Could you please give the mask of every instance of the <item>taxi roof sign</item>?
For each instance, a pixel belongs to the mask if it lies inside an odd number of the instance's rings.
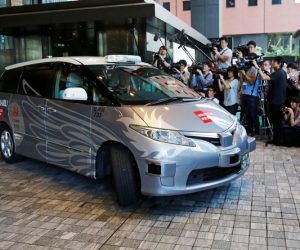
[[[104,57],[107,62],[114,63],[139,63],[141,62],[141,58],[140,56],[132,55],[108,55]]]

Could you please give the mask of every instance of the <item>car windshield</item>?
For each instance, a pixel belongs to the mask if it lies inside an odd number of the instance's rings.
[[[149,104],[153,103],[166,102],[166,100],[191,99],[197,99],[201,96],[183,83],[177,80],[173,77],[156,68],[147,65],[88,65],[87,67],[97,76],[116,97],[121,103],[131,105]]]

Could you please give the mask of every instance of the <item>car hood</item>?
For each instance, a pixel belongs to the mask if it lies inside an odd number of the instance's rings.
[[[190,102],[178,103],[180,104],[171,103],[167,105],[149,106],[138,106],[140,107],[132,106],[133,109],[146,123],[150,127],[165,129],[210,133],[220,133],[229,129],[235,121],[234,117],[224,109],[211,100],[207,100],[205,101]]]

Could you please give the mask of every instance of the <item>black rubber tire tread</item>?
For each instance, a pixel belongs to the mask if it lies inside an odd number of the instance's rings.
[[[138,190],[138,185],[136,173],[134,170],[135,165],[131,156],[127,149],[120,145],[113,145],[110,149],[110,158],[112,169],[113,177],[115,185],[118,202],[120,206],[126,206],[131,205],[135,203],[139,200],[140,194],[140,190]]]
[[[12,156],[10,158],[6,158],[3,153],[1,148],[0,146],[1,157],[5,162],[9,163],[9,164],[18,162],[23,160],[24,158],[21,156],[17,155],[15,151],[15,147],[14,140],[13,141],[13,149]],[[13,135],[11,129],[6,125],[1,125],[0,130],[0,138],[1,136],[3,131],[5,131],[5,130],[9,132],[12,138],[13,138]]]

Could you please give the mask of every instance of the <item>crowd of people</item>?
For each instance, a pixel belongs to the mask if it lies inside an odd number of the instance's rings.
[[[249,41],[244,49],[233,51],[228,47],[228,41],[225,36],[219,39],[219,46],[213,46],[211,52],[211,60],[204,63],[200,66],[188,68],[186,60],[181,60],[176,64],[180,66],[173,69],[170,57],[168,56],[166,47],[162,46],[159,51],[153,64],[160,69],[170,72],[171,67],[173,75],[176,78],[197,91],[202,95],[212,99],[221,105],[234,116],[240,110],[240,122],[245,125],[248,135],[255,136],[260,133],[259,115],[269,121],[271,126],[268,130],[270,137],[266,144],[284,145],[287,146],[300,146],[300,72],[297,65],[293,62],[286,64],[281,56],[274,57],[271,61],[264,59],[256,49],[256,45],[255,41]],[[232,64],[233,53],[236,57],[235,65]]]

